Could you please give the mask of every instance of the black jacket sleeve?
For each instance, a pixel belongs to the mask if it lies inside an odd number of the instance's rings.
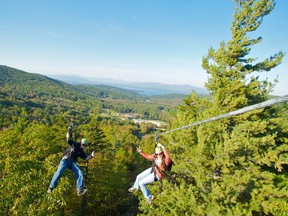
[[[81,147],[79,154],[80,152],[79,156],[83,159],[87,161],[91,159],[92,158],[93,158],[91,154],[87,156],[83,149]]]
[[[75,146],[76,142],[74,142],[74,141],[70,139],[67,141],[68,145],[69,145],[73,147]]]

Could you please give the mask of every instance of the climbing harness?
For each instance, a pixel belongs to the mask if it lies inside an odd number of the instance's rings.
[[[166,165],[164,161],[166,159],[164,158],[165,159],[161,161],[162,166],[163,164],[164,170],[161,170],[158,166],[156,162],[154,161],[152,168],[151,173],[154,172],[154,181],[157,181],[155,169],[156,169],[161,173],[167,176],[170,176],[169,172],[171,171],[173,165],[175,165],[172,159],[171,160],[170,164]],[[157,145],[159,142],[159,134],[157,131],[155,138],[155,148],[153,149],[156,149]]]

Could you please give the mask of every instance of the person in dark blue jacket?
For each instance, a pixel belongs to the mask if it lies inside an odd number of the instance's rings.
[[[67,168],[71,169],[75,175],[76,179],[77,192],[78,196],[84,195],[87,191],[88,189],[85,188],[84,178],[83,173],[79,167],[76,162],[78,157],[79,157],[87,161],[94,157],[94,150],[88,157],[84,151],[85,148],[88,144],[88,139],[84,138],[78,143],[71,139],[71,136],[68,132],[66,136],[69,146],[64,152],[61,160],[57,170],[54,174],[47,192],[50,193],[55,189],[57,185],[59,180]]]

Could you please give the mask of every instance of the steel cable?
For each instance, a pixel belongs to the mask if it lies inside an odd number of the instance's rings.
[[[214,121],[221,119],[230,117],[244,113],[262,108],[263,108],[274,105],[280,103],[287,102],[288,100],[288,96],[283,96],[285,97],[281,97],[268,100],[257,104],[246,107],[227,113],[223,114],[207,119],[203,120],[187,125],[177,128],[173,129],[163,132],[157,134],[156,136],[169,133],[180,130],[188,128],[194,126]]]

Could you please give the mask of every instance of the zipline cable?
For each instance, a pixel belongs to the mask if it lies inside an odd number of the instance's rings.
[[[258,109],[263,108],[274,105],[280,103],[287,102],[288,100],[288,96],[284,96],[282,97],[276,98],[265,101],[257,104],[246,107],[233,111],[217,116],[207,119],[193,123],[188,125],[173,129],[164,132],[158,133],[156,135],[156,139],[158,139],[158,136],[164,134],[170,133],[176,131],[188,128],[194,126],[214,121],[221,119],[226,118],[244,113]]]

